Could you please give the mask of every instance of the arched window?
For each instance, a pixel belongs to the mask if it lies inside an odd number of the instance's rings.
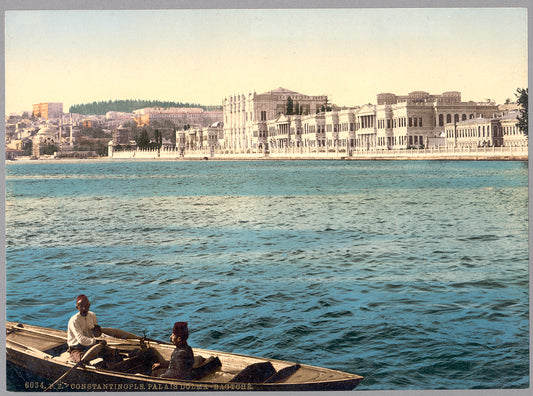
[[[470,114],[470,117],[468,118],[473,119],[474,118],[474,114]]]
[[[468,120],[467,119],[467,118],[466,114],[462,114],[462,121]]]
[[[455,114],[454,119],[455,122],[459,122],[459,115],[457,114]]]
[[[443,118],[443,114],[440,114],[439,117],[439,126],[443,126],[444,123]]]
[[[448,120],[445,122],[450,123],[451,123],[451,116],[452,115],[448,114],[446,119]]]

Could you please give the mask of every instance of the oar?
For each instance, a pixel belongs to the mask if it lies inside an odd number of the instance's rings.
[[[123,330],[114,328],[110,328],[106,327],[107,328],[101,328],[101,329],[103,333],[116,338],[127,339],[140,339],[141,337]]]
[[[147,341],[155,342],[161,344],[173,345],[170,343],[161,341],[144,337],[139,336],[120,329],[112,328],[101,328],[101,329],[103,333],[111,336],[116,338],[127,339],[143,339]]]
[[[161,341],[139,336],[120,329],[110,328],[101,328],[102,333],[109,335],[116,338],[127,339],[143,339],[147,341],[154,342],[159,344],[172,345],[171,343]],[[157,349],[153,348],[151,352],[156,355],[159,362],[164,362],[165,360],[161,353]]]
[[[56,384],[69,374],[70,372],[74,370],[81,365],[97,357],[97,356],[104,345],[105,344],[97,344],[93,346],[88,350],[87,350],[81,359],[80,362],[77,363],[60,377],[54,382],[43,391],[46,392],[52,388]]]

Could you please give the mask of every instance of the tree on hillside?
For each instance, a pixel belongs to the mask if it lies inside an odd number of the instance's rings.
[[[52,155],[59,150],[57,146],[51,143],[49,143],[42,148],[42,154],[45,155]]]
[[[330,102],[327,96],[326,95],[325,103],[325,107],[324,105],[325,110],[324,111],[328,112],[332,111],[331,103]]]
[[[528,135],[528,88],[522,89],[518,88],[515,94],[517,98],[517,103],[520,108],[520,114],[518,118],[518,127],[520,131],[526,135]]]
[[[154,146],[158,149],[158,153],[159,152],[162,146],[162,139],[163,137],[161,132],[157,129],[154,132],[154,142],[155,140]]]
[[[25,142],[23,142],[23,146],[22,147],[25,153],[23,154],[30,157],[32,155],[33,145],[33,140],[29,139]]]
[[[150,139],[146,130],[142,130],[140,134],[135,137],[135,140],[139,149],[145,149],[149,147],[150,143]]]
[[[292,115],[294,111],[293,102],[292,98],[290,96],[287,98],[286,107],[286,115]]]
[[[207,106],[194,103],[186,103],[169,101],[149,100],[134,100],[130,99],[126,100],[102,101],[83,104],[78,104],[70,106],[69,111],[70,113],[98,115],[103,115],[110,111],[113,111],[130,113],[135,110],[147,107],[159,107],[163,108],[176,107],[199,107],[205,110],[222,110],[222,105],[215,106],[211,105]]]

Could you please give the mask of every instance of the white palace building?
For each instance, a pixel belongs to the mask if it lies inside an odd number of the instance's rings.
[[[460,92],[454,91],[439,94],[417,91],[404,95],[381,93],[377,95],[377,103],[341,109],[331,105],[326,95],[310,96],[283,88],[279,88],[262,94],[252,93],[227,96],[223,100],[222,122],[214,122],[209,127],[199,125],[176,131],[176,145],[164,153],[157,152],[157,157],[182,158],[238,158],[246,156],[250,158],[337,158],[361,156],[419,156],[433,153],[447,155],[489,153],[515,158],[528,158],[528,136],[521,132],[517,126],[519,113],[515,104],[500,106],[489,100],[484,102],[463,101]],[[155,153],[141,153],[113,152],[111,142],[109,155],[113,157],[145,156],[152,157]]]
[[[465,102],[461,100],[461,93],[456,91],[433,95],[419,90],[404,96],[387,93],[377,94],[377,105],[369,104],[336,111],[325,111],[328,100],[326,96],[309,96],[281,88],[261,94],[251,93],[226,97],[223,101],[224,131],[221,146],[228,149],[268,149],[292,147],[358,150],[424,148],[444,146],[448,147],[527,146],[527,137],[516,128],[518,112],[502,112],[494,102]],[[287,115],[287,100],[293,101],[296,114]]]
[[[262,94],[251,93],[226,97],[223,101],[223,117],[224,123],[222,147],[229,149],[269,149],[293,147],[353,150],[400,149],[438,147],[474,147],[516,145],[527,146],[527,137],[519,133],[516,125],[518,112],[502,113],[494,102],[461,101],[461,93],[456,91],[435,95],[420,91],[412,92],[404,96],[387,93],[378,93],[376,106],[371,104],[340,110],[331,111],[327,106],[327,96],[309,96],[281,88]],[[287,114],[289,99],[293,104],[293,114]],[[478,124],[488,124],[478,129]]]

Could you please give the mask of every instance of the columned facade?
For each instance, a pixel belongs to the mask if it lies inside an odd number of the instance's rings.
[[[446,148],[468,148],[485,147],[518,146],[523,147],[528,145],[528,138],[517,127],[518,119],[518,112],[511,112],[492,118],[485,118],[481,117],[469,119],[462,121],[445,124],[446,144]]]
[[[387,93],[377,94],[377,105],[368,104],[341,110],[326,109],[327,97],[310,97],[280,88],[263,94],[235,95],[224,99],[224,131],[221,145],[227,149],[240,150],[245,149],[260,150],[297,148],[310,151],[341,152],[384,150],[421,149],[444,145],[448,147],[511,146],[527,146],[527,137],[517,131],[515,114],[502,117],[497,105],[491,102],[462,102],[460,92],[453,91],[435,95],[422,91],[416,91],[403,96]],[[294,107],[289,109],[289,97]]]
[[[315,114],[327,104],[327,96],[308,96],[283,88],[279,88],[262,94],[250,93],[229,96],[223,99],[224,144],[227,149],[240,150],[266,148],[270,139],[267,121],[275,120],[281,115],[306,115]]]

